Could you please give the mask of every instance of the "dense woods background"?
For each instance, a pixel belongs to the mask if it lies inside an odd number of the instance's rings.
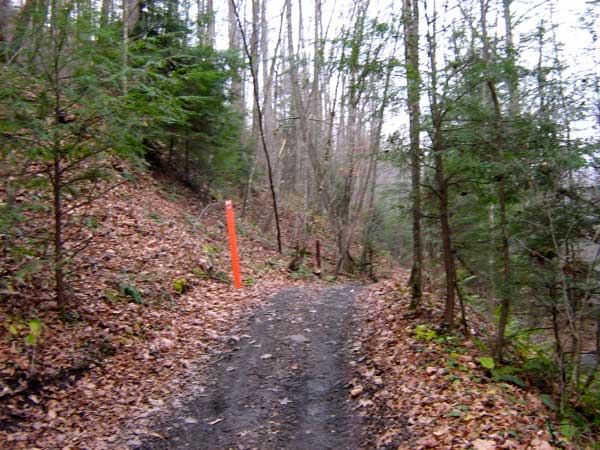
[[[326,1],[232,1],[215,6],[212,0],[89,1],[51,0],[0,1],[0,130],[2,302],[33,286],[54,290],[56,301],[66,314],[77,298],[69,290],[70,280],[83,266],[78,256],[101,231],[102,216],[93,207],[98,198],[147,167],[168,175],[191,187],[206,205],[227,195],[239,196],[241,214],[253,217],[262,230],[277,239],[280,252],[294,249],[294,257],[303,256],[313,245],[315,226],[324,217],[333,232],[324,239],[335,246],[334,275],[364,272],[375,278],[377,258],[391,256],[412,267],[409,287],[416,312],[430,309],[424,290],[438,287],[445,296],[443,320],[433,326],[469,336],[473,317],[485,316],[494,326],[491,335],[479,342],[492,357],[486,363],[495,377],[523,385],[530,380],[554,397],[558,414],[582,426],[587,419],[598,425],[600,400],[600,313],[598,259],[600,252],[600,199],[598,190],[600,110],[598,31],[599,1],[588,1],[579,20],[578,67],[564,50],[565,28],[557,25],[564,5],[548,1],[532,7],[510,0],[370,2],[366,0],[347,1],[333,9]],[[296,213],[290,237],[282,243],[279,212],[282,208]],[[29,345],[34,345],[41,326],[34,316],[28,319]]]

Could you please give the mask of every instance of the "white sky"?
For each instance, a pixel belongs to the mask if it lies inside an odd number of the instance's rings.
[[[592,47],[591,34],[582,28],[578,19],[585,12],[587,0],[543,0],[533,3],[529,0],[512,0],[511,9],[515,18],[514,25],[516,38],[523,33],[533,31],[543,18],[546,23],[554,22],[558,24],[557,34],[558,40],[564,44],[564,55],[572,70],[577,72],[597,70],[594,66],[589,54],[582,50]],[[331,19],[332,29],[344,25],[344,15],[348,13],[352,0],[322,0],[323,18],[324,27]],[[216,20],[219,37],[217,45],[224,49],[227,45],[227,24],[228,0],[215,0]],[[284,0],[266,0],[268,5],[268,19],[271,45],[276,38],[281,14],[284,8]],[[373,15],[378,15],[382,21],[389,17],[389,10],[400,12],[400,0],[372,0],[370,9]],[[311,29],[314,4],[314,0],[292,0],[294,7],[294,16],[297,21],[298,14],[297,4],[302,3],[304,22],[306,29]],[[250,17],[250,0],[237,0],[238,5],[246,11],[246,17]],[[491,4],[501,10],[501,0],[492,0]],[[445,0],[437,0],[440,10]],[[598,42],[595,46],[596,55],[600,52]],[[307,33],[305,37],[310,41],[311,33]],[[597,63],[600,62],[600,55],[595,58]],[[503,24],[499,22],[499,28],[503,29]],[[331,31],[329,37],[336,36]],[[433,0],[427,0],[431,6]],[[598,30],[600,35],[600,23]]]
[[[533,30],[541,18],[550,21],[549,5],[553,5],[554,12],[552,20],[560,25],[559,30],[559,39],[565,43],[565,50],[574,55],[579,54],[582,44],[590,44],[590,34],[581,29],[578,18],[586,9],[586,4],[590,0],[542,0],[533,3],[529,0],[512,0],[511,9],[516,19],[516,33]],[[324,25],[328,20],[333,19],[333,24],[341,24],[343,15],[349,11],[350,0],[321,0],[322,4]],[[372,13],[380,16],[381,20],[385,20],[387,11],[393,9],[400,13],[400,0],[372,0],[370,9]],[[279,18],[284,6],[284,0],[266,0],[269,8],[268,21],[274,35],[279,22]],[[226,36],[228,0],[216,0],[215,5],[218,26],[222,36]],[[310,26],[314,7],[314,0],[293,0],[295,17],[297,17],[297,4],[301,1],[304,13],[305,26]],[[249,17],[250,0],[237,0],[238,5],[247,11],[246,17]],[[219,43],[222,49],[226,44],[226,39],[221,39]],[[501,0],[496,0],[496,4],[501,8]],[[523,20],[524,15],[530,16],[528,20]],[[445,0],[438,0],[439,5],[443,4]],[[600,23],[597,29],[600,33]],[[434,1],[429,0],[430,4]]]
[[[582,28],[579,19],[587,9],[586,0],[540,0],[536,2],[529,0],[513,0],[511,8],[516,45],[522,35],[534,31],[543,19],[546,25],[553,23],[557,24],[556,34],[558,41],[563,44],[562,56],[567,65],[567,74],[583,76],[588,73],[597,72],[600,61],[600,42],[593,44],[589,31]],[[353,0],[322,0],[323,27],[330,22],[333,29],[349,24],[344,18],[350,11]],[[266,0],[268,7],[269,38],[271,49],[275,45],[282,12],[284,8],[284,0]],[[227,32],[228,0],[215,0],[216,24],[219,36],[217,46],[224,49],[227,45]],[[370,0],[370,16],[378,16],[381,21],[389,20],[391,10],[400,14],[401,0]],[[307,30],[311,30],[313,21],[314,0],[292,0],[294,21],[298,20],[298,4],[302,4],[304,25]],[[502,15],[502,0],[490,0],[492,10],[488,16],[492,29],[495,22],[501,37],[504,30]],[[528,67],[534,67],[537,59],[536,50],[524,50],[521,55],[522,60]],[[244,9],[246,19],[251,16],[251,0],[235,0],[239,7]],[[392,124],[385,127],[385,132],[391,131],[405,121],[400,117],[395,117]],[[438,11],[444,11],[443,5],[447,2],[454,4],[456,0],[437,0]],[[453,20],[451,16],[458,17],[458,12],[449,11],[441,21]],[[305,38],[309,47],[312,36],[312,31],[305,31]],[[331,30],[328,38],[336,37],[337,33]],[[426,0],[430,7],[435,0]],[[420,17],[424,16],[422,3]],[[297,21],[294,26],[297,34],[298,28]],[[403,56],[403,51],[399,51],[399,56]],[[589,124],[582,128],[592,128]],[[424,25],[420,29],[424,33]],[[530,44],[535,49],[535,43]],[[550,45],[546,50],[551,51]]]

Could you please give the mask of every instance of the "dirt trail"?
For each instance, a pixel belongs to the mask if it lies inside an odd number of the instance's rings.
[[[348,353],[344,347],[347,342],[355,296],[360,288],[355,285],[343,285],[323,289],[296,287],[284,290],[271,298],[268,303],[251,318],[245,330],[231,352],[223,356],[211,369],[211,380],[202,394],[193,399],[172,418],[158,427],[165,439],[144,444],[137,449],[197,449],[218,450],[222,449],[297,450],[356,449],[359,445],[359,419],[347,403],[349,378]]]

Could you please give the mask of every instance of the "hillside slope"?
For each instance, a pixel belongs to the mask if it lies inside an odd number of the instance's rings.
[[[438,334],[435,324],[441,322],[443,302],[432,293],[425,293],[426,310],[417,315],[409,308],[410,296],[405,287],[409,274],[400,270],[392,280],[385,280],[369,286],[359,301],[359,328],[355,333],[354,351],[357,359],[354,395],[365,416],[369,418],[369,431],[365,448],[390,449],[465,449],[477,450],[516,449],[542,450],[576,448],[561,433],[561,428],[550,408],[542,402],[543,395],[534,388],[523,389],[511,383],[493,378],[480,361],[488,355],[476,347],[477,336],[466,340],[458,331],[455,335]]]
[[[95,203],[90,215],[100,219],[93,243],[78,257],[79,270],[70,281],[71,292],[65,315],[61,314],[47,285],[32,287],[0,304],[1,337],[0,344],[0,448],[114,448],[111,443],[128,422],[151,415],[153,410],[168,407],[165,402],[190,380],[199,360],[208,359],[224,349],[228,340],[235,339],[235,325],[240,317],[281,284],[290,284],[276,252],[257,241],[243,223],[238,223],[240,256],[243,263],[242,273],[246,286],[243,290],[234,290],[228,281],[229,265],[228,243],[223,210],[220,203],[205,209],[191,193],[145,175],[134,182],[124,182]],[[31,319],[39,319],[44,326],[35,348],[23,344]]]
[[[206,366],[225,355],[244,335],[244,322],[269,295],[296,282],[286,270],[290,258],[280,259],[274,246],[238,218],[238,234],[244,290],[234,290],[229,281],[228,239],[221,200],[205,208],[190,192],[144,174],[135,181],[124,182],[95,203],[91,216],[99,219],[94,242],[78,258],[80,269],[70,283],[69,305],[64,315],[53,300],[48,285],[34,283],[0,303],[0,436],[0,448],[29,449],[109,449],[132,448],[149,439],[165,439],[156,432],[155,419],[181,407],[190,398],[202,393]],[[478,359],[484,356],[471,341],[437,335],[434,328],[442,301],[427,292],[427,313],[417,318],[408,308],[404,271],[364,289],[353,324],[353,354],[354,380],[344,388],[356,411],[364,416],[363,448],[391,449],[466,448],[477,450],[575,448],[560,435],[559,426],[534,390],[523,390],[511,384],[494,381]],[[39,319],[44,327],[35,347],[24,344],[31,319]]]

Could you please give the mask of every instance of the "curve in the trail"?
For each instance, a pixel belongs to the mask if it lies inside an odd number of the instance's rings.
[[[167,439],[144,444],[143,449],[194,449],[219,450],[223,449],[296,450],[356,449],[359,445],[359,419],[353,412],[348,402],[347,388],[350,372],[345,345],[349,336],[355,295],[360,288],[356,285],[340,285],[327,288],[295,287],[284,290],[274,296],[250,319],[245,333],[233,351],[227,354],[211,368],[211,380],[203,395],[192,399],[176,416],[159,427]]]

